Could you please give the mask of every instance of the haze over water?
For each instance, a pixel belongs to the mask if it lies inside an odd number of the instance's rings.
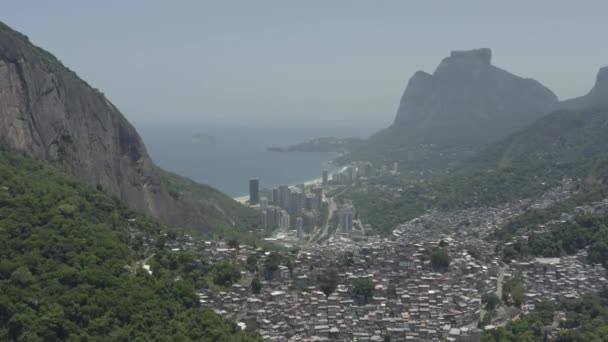
[[[323,136],[350,137],[366,137],[387,123],[351,122],[330,123],[309,122],[304,123],[259,123],[255,124],[237,123],[191,124],[167,124],[136,123],[136,127],[142,136],[152,158],[159,166],[202,183],[208,184],[232,196],[239,196],[248,193],[248,178],[260,178],[261,187],[271,187],[281,184],[294,184],[320,177],[324,169],[333,170],[334,166],[328,163],[335,155],[327,153],[287,153],[267,152],[269,146],[284,146]],[[200,137],[199,142],[192,141],[195,136]]]

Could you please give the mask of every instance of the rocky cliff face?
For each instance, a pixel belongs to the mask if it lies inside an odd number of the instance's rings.
[[[513,132],[526,126],[544,115],[557,104],[557,97],[548,89],[535,80],[522,78],[496,67],[491,64],[492,54],[491,50],[486,48],[468,51],[455,51],[441,62],[432,75],[419,71],[411,78],[403,95],[393,127],[403,138],[416,142],[439,143],[443,142],[450,143],[458,142],[475,143],[497,140]]]
[[[160,172],[151,160],[141,139],[136,131],[115,106],[110,103],[101,92],[92,88],[64,66],[49,53],[31,44],[27,38],[2,24],[0,28],[0,144],[37,158],[55,163],[84,182],[99,187],[123,200],[132,208],[151,215],[168,224],[207,227],[209,218],[230,219],[218,203],[201,204],[198,200],[182,198],[169,193],[167,184],[163,183]]]
[[[608,106],[608,67],[602,67],[598,72],[594,86],[586,95],[564,101],[559,104],[559,109],[578,110],[586,109],[590,107],[597,107]]]

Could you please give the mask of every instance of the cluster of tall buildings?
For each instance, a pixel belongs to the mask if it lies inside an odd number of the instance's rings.
[[[333,175],[331,183],[338,185],[345,185],[350,184],[354,182],[358,179],[362,177],[368,178],[374,176],[374,169],[372,164],[368,162],[363,162],[361,163],[355,163],[350,165],[339,172]]]
[[[351,233],[353,230],[353,222],[355,218],[355,210],[353,205],[351,201],[347,201],[342,205],[341,205],[338,211],[339,219],[339,227],[343,233]]]
[[[259,204],[261,226],[266,229],[270,228],[283,230],[296,229],[298,237],[302,237],[306,233],[310,233],[318,223],[319,215],[323,205],[323,188],[320,186],[304,186],[303,184],[296,186],[281,185],[272,189],[260,189],[260,183],[258,179],[250,179],[249,184],[249,204],[257,208]],[[324,172],[324,178],[327,182],[328,173]]]

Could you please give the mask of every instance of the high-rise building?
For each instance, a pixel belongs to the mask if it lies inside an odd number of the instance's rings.
[[[261,197],[260,200],[260,209],[262,210],[266,210],[268,207],[268,199],[265,197]]]
[[[279,189],[277,188],[273,188],[272,191],[272,203],[277,206],[280,205],[280,201],[279,200],[280,198],[279,193]]]
[[[296,228],[297,236],[298,238],[302,238],[303,234],[303,218],[301,217],[297,217],[296,220]]]
[[[290,216],[287,212],[283,211],[281,214],[280,227],[280,229],[286,231],[289,229],[290,225]]]
[[[316,204],[313,206],[317,208],[315,209],[320,209],[322,206],[323,192],[323,188],[319,187],[313,187],[312,190],[313,195],[314,193],[315,199]]]
[[[271,207],[269,210],[268,220],[269,222],[268,223],[269,227],[276,228],[280,227],[281,223],[281,219],[282,211],[283,210],[278,207]]]
[[[344,233],[348,233],[352,232],[353,223],[355,212],[352,203],[347,202],[343,205],[342,206],[339,211],[340,225]]]
[[[307,193],[306,195],[305,193],[304,204],[304,209],[309,210],[317,209],[315,196],[313,194]]]
[[[324,170],[322,176],[322,185],[324,186],[328,185],[329,177],[329,172],[326,170]]]
[[[303,192],[299,189],[295,188],[297,189],[292,189],[294,190],[290,192],[288,210],[291,214],[298,215],[300,214],[305,204],[305,196]]]
[[[265,230],[268,226],[268,213],[265,211],[261,211],[260,214],[260,224]]]
[[[260,199],[259,194],[260,190],[259,183],[259,179],[250,179],[249,182],[249,203],[250,205],[254,205],[258,204]]]
[[[289,203],[290,193],[289,187],[286,185],[280,185],[279,188],[279,202],[278,204],[281,208],[286,209],[289,207]]]

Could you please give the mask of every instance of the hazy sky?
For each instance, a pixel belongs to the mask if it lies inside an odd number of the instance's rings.
[[[346,119],[391,122],[408,79],[418,69],[432,72],[449,50],[492,47],[494,64],[522,76],[535,78],[550,88],[561,98],[581,95],[590,89],[600,66],[608,65],[608,47],[606,43],[608,2],[604,1],[353,1],[320,0],[316,1],[253,1],[133,1],[117,0],[91,1],[75,0],[41,1],[3,1],[0,19],[30,37],[32,41],[50,51],[92,85],[102,90],[129,118],[138,122],[155,121],[202,122],[206,121],[261,120],[301,121],[308,118],[322,121]]]

